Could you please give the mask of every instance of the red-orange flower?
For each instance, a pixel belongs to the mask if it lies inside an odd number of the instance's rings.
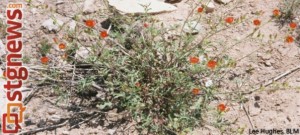
[[[59,49],[63,50],[64,48],[65,50],[66,46],[64,43],[60,43],[59,45]]]
[[[101,31],[100,36],[102,38],[106,38],[108,35],[107,31]]]
[[[225,19],[226,23],[230,23],[229,24],[233,23],[234,19],[233,17],[228,17]]]
[[[150,26],[146,23],[145,22],[143,26],[146,28],[148,28]]]
[[[200,61],[198,57],[190,57],[190,60],[189,60],[191,64],[196,64],[200,62],[198,61]]]
[[[217,62],[213,60],[209,60],[211,61],[208,61],[207,66],[209,68],[214,69],[216,67],[217,63]]]
[[[273,14],[275,17],[280,16],[281,13],[279,9],[274,9],[273,12]]]
[[[202,13],[203,11],[203,7],[200,7],[197,9],[198,13]]]
[[[220,112],[224,112],[226,109],[227,108],[225,104],[219,104],[218,107],[217,107]]]
[[[291,29],[295,29],[297,26],[298,25],[294,22],[291,22],[289,25]]]
[[[288,43],[292,43],[294,40],[295,39],[291,36],[287,36],[286,39],[287,44]]]
[[[45,56],[40,59],[42,63],[43,64],[47,64],[49,62],[49,58]]]
[[[259,26],[261,23],[261,21],[257,19],[256,18],[253,22],[253,23],[255,26]]]
[[[200,94],[200,89],[196,88],[195,87],[192,91],[193,94],[196,95]]]
[[[86,20],[85,23],[87,27],[91,27],[92,28],[96,25],[96,21],[94,20]]]

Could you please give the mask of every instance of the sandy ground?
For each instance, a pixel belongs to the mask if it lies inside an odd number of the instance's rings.
[[[230,110],[224,114],[223,122],[230,123],[220,128],[215,127],[213,116],[208,115],[205,126],[196,129],[190,134],[201,135],[217,135],[226,134],[230,135],[235,134],[249,134],[249,129],[279,129],[296,128],[300,129],[300,72],[294,72],[284,77],[272,85],[267,87],[263,90],[254,92],[238,98],[235,94],[222,94],[218,95],[218,101],[213,102],[212,106],[220,102],[226,102]],[[221,91],[238,93],[242,91],[248,91],[273,78],[299,65],[300,59],[299,48],[296,43],[287,44],[283,41],[287,32],[287,28],[280,29],[276,23],[272,22],[265,25],[260,31],[267,36],[261,41],[246,41],[234,47],[226,52],[227,55],[237,60],[237,66],[232,69],[229,76],[234,76],[233,79],[225,78],[224,84],[221,84]],[[24,31],[24,40],[27,47],[23,53],[31,58],[30,65],[39,64],[39,54],[36,50],[39,43],[42,39],[52,40],[53,36],[60,36],[64,33],[53,34],[45,33],[41,28],[42,22],[52,16],[54,16],[65,22],[69,21],[71,16],[79,12],[78,8],[82,6],[82,1],[77,5],[70,0],[58,5],[55,4],[57,0],[33,0],[31,4],[35,6],[25,8]],[[26,130],[44,126],[41,125],[54,124],[53,120],[55,117],[64,118],[68,118],[74,116],[74,111],[67,108],[73,104],[67,101],[55,103],[58,96],[54,94],[53,90],[44,87],[38,89],[38,91],[28,103],[27,116],[31,123],[23,129]],[[227,12],[238,2],[236,0],[226,5],[215,3],[216,7],[214,12],[205,16],[212,17],[225,14],[236,17],[244,14],[251,18],[259,18],[264,23],[271,18],[273,9],[277,8],[281,1],[267,0],[243,0],[233,11]],[[81,135],[96,134],[100,135],[109,134],[136,134],[128,130],[123,130],[131,128],[129,123],[128,125],[110,126],[110,122],[99,122],[99,118],[90,121],[75,128],[70,130],[68,125],[49,131],[39,132],[40,135],[51,134],[62,134]],[[243,38],[253,27],[252,22],[248,21],[233,28],[220,33],[210,39],[216,41],[215,46],[210,49],[212,56],[217,54],[225,48],[231,45],[234,40]],[[157,19],[169,25],[174,24],[182,24],[187,17],[191,9],[190,4],[194,2],[184,0],[179,3],[173,4],[179,8],[173,12],[155,15]],[[266,40],[269,34],[278,34],[278,38],[272,42]],[[253,14],[258,11],[264,12],[260,17]],[[98,1],[94,4],[100,7],[102,2]],[[228,46],[221,46],[216,43],[226,43]],[[114,120],[116,116],[110,116],[109,119]],[[86,107],[87,112],[94,109]],[[0,8],[2,14],[4,12],[4,8]],[[100,16],[97,21],[104,20]],[[0,6],[4,7],[4,3],[1,2]],[[251,68],[252,73],[248,73]]]

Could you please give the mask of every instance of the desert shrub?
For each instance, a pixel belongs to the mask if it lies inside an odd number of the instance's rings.
[[[110,24],[116,29],[111,29],[109,36],[105,39],[108,44],[101,44],[101,54],[95,64],[100,65],[105,65],[99,73],[105,77],[105,84],[109,91],[109,97],[106,102],[99,105],[100,109],[104,109],[116,107],[130,112],[130,115],[136,123],[136,128],[142,133],[166,134],[187,133],[202,122],[201,120],[202,112],[206,109],[206,105],[213,99],[214,92],[216,91],[216,86],[209,84],[221,78],[220,70],[228,65],[232,64],[229,58],[219,58],[221,61],[213,57],[208,57],[205,47],[211,43],[203,39],[202,42],[196,40],[197,35],[187,34],[182,34],[180,38],[168,39],[168,35],[169,29],[162,24],[151,22],[152,19],[148,16],[140,16],[139,19],[127,18],[125,23],[123,17],[114,17],[114,23]]]

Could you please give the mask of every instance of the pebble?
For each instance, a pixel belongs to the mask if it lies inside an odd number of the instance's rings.
[[[296,82],[300,82],[300,78],[298,78],[297,77]]]
[[[203,4],[203,8],[204,6],[205,8],[206,13],[211,13],[215,10],[215,6],[213,2],[208,2],[207,4]]]
[[[76,22],[77,21],[73,20],[69,23],[69,29],[70,31],[74,31],[76,27]]]
[[[59,5],[64,3],[64,1],[62,0],[58,0],[56,3],[56,5]]]
[[[268,68],[269,67],[273,65],[272,64],[270,61],[266,61],[265,64]]]
[[[265,60],[269,60],[271,57],[271,55],[269,54],[265,54],[267,55],[262,55],[262,59]]]
[[[75,58],[78,59],[87,59],[89,56],[91,49],[90,48],[82,47],[78,47],[80,48],[76,51]]]
[[[189,34],[197,34],[202,31],[204,31],[204,28],[199,22],[195,21],[191,21],[193,22],[189,22],[186,24],[185,25],[183,29],[183,31]]]
[[[114,129],[109,129],[108,132],[109,135],[115,135],[113,134],[117,131]]]
[[[48,19],[42,23],[42,27],[46,28],[50,33],[52,31],[57,32],[59,30],[60,26],[64,25],[62,24],[64,23],[60,20],[56,20],[58,19],[54,20],[51,18],[50,18]]]
[[[59,123],[61,119],[62,118],[58,115],[54,115],[49,118],[49,122],[53,123],[54,124]]]
[[[95,4],[95,0],[85,0],[83,8],[83,13],[88,14],[96,12],[98,9],[96,5]]]
[[[48,109],[48,114],[51,115],[55,114],[56,112],[56,110],[54,109]]]
[[[217,2],[223,4],[227,4],[233,0],[214,0]]]

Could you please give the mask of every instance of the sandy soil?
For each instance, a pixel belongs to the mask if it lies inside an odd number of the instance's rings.
[[[228,124],[216,129],[213,116],[209,115],[205,118],[207,121],[204,126],[196,129],[190,134],[201,135],[240,134],[248,134],[249,129],[279,129],[296,128],[300,129],[300,72],[294,72],[282,78],[278,81],[262,90],[257,91],[240,97],[236,96],[238,92],[252,90],[259,85],[272,79],[287,71],[299,66],[300,60],[299,46],[295,43],[287,44],[283,41],[287,32],[287,28],[280,28],[277,23],[272,22],[263,26],[260,32],[266,35],[261,41],[255,40],[246,41],[234,47],[226,52],[227,55],[237,60],[237,66],[230,70],[230,73],[221,84],[221,91],[234,94],[221,94],[217,95],[218,99],[210,105],[214,106],[220,102],[224,102],[229,106],[230,110],[224,114],[223,122]],[[65,1],[64,3],[56,5],[57,0],[33,0],[31,8],[28,6],[24,9],[26,18],[24,22],[24,41],[26,45],[24,52],[30,59],[29,66],[41,65],[39,61],[40,55],[37,50],[41,40],[47,39],[51,42],[53,37],[62,37],[65,33],[62,31],[57,34],[49,33],[45,33],[41,26],[43,21],[53,16],[64,22],[69,22],[71,18],[74,14],[79,13],[82,6],[82,0],[78,1],[77,4],[71,0]],[[58,123],[62,121],[55,121],[55,119],[73,118],[76,124],[76,117],[79,120],[89,118],[76,113],[76,109],[83,110],[90,112],[94,109],[91,107],[80,108],[72,107],[73,103],[78,102],[71,99],[55,103],[60,95],[55,94],[55,90],[50,89],[46,86],[37,89],[35,94],[27,104],[27,120],[29,123],[24,127],[24,131]],[[108,120],[104,120],[100,117],[94,118],[78,127],[69,130],[70,126],[66,125],[55,130],[39,132],[38,135],[53,134],[63,135],[61,134],[82,135],[95,134],[99,135],[112,134],[135,134],[132,129],[131,124],[125,123],[114,123],[122,114],[108,115]],[[214,12],[205,16],[213,18],[224,14],[237,17],[243,14],[250,18],[259,18],[264,23],[271,18],[272,11],[279,6],[281,1],[267,0],[243,0],[236,8],[229,12],[229,9],[233,8],[238,1],[234,0],[226,5],[215,3],[216,7]],[[231,29],[221,32],[210,39],[217,42],[210,50],[212,56],[216,55],[227,47],[231,46],[233,41],[243,38],[253,27],[251,20]],[[193,1],[184,0],[174,4],[179,8],[175,11],[154,16],[162,22],[168,25],[177,24],[182,24],[189,14],[191,9],[190,5]],[[277,39],[272,42],[268,41],[268,34],[278,34]],[[97,13],[86,15],[90,17],[95,17],[99,23],[106,17],[97,17]],[[52,59],[59,63],[57,56],[61,54],[54,49]],[[103,11],[104,8],[101,1],[98,1],[94,4],[99,7],[99,11]],[[253,14],[259,11],[264,12],[260,17]],[[219,46],[220,42],[228,44],[228,46]],[[6,2],[1,2],[0,6],[5,7]],[[1,13],[5,12],[5,8],[0,8]],[[27,85],[31,86],[30,80]],[[299,15],[296,20],[300,20]],[[98,23],[96,27],[101,27]]]

